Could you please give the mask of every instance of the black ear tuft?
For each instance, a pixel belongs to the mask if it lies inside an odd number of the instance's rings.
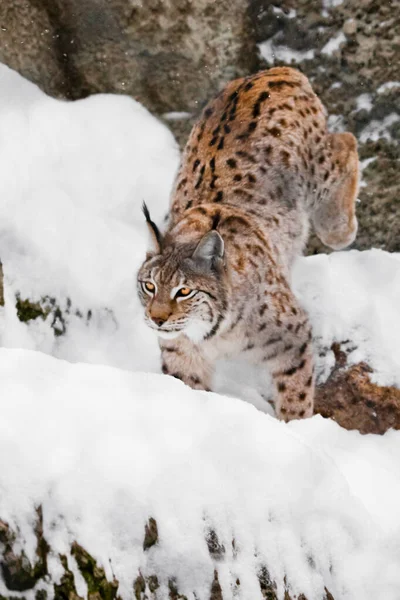
[[[152,221],[147,205],[143,200],[142,210],[146,220],[151,236],[153,242],[154,250],[158,253],[162,253],[162,237],[160,232],[156,224]]]
[[[147,206],[145,202],[146,201],[143,201],[142,206],[142,210],[144,214],[145,218],[147,222],[151,222],[151,219],[149,211]]]
[[[212,223],[212,230],[216,230],[220,222],[221,218],[221,214],[218,210],[213,216]]]

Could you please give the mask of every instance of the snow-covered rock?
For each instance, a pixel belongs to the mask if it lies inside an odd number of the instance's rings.
[[[135,578],[157,576],[159,586],[157,598],[167,598],[169,581],[175,581],[178,591],[187,598],[209,599],[215,568],[224,599],[232,598],[236,580],[241,581],[236,598],[262,599],[259,580],[264,568],[277,586],[277,598],[282,598],[286,587],[294,598],[301,592],[310,600],[323,598],[325,586],[335,598],[396,600],[400,583],[400,558],[398,553],[400,480],[400,433],[392,432],[380,437],[345,431],[333,422],[317,417],[287,426],[240,400],[216,394],[192,391],[176,379],[148,373],[132,373],[101,365],[73,364],[32,351],[4,349],[0,350],[0,377],[2,393],[2,414],[0,424],[0,455],[5,458],[0,474],[0,514],[13,530],[18,530],[17,540],[33,564],[37,542],[31,527],[36,518],[35,506],[43,511],[43,535],[50,548],[47,558],[49,575],[34,588],[51,591],[64,572],[59,557],[64,555],[75,575],[80,595],[86,595],[85,582],[74,560],[73,543],[78,542],[105,571],[108,582],[117,579],[121,598],[132,598]],[[157,543],[144,550],[145,528],[151,517],[157,521]],[[11,593],[1,584],[1,595]]]

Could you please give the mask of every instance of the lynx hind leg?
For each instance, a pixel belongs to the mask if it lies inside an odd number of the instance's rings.
[[[322,163],[321,170],[321,177],[324,186],[320,199],[314,207],[312,220],[316,233],[323,243],[336,250],[344,248],[352,243],[356,236],[358,226],[355,211],[355,203],[358,191],[359,169],[358,161],[357,144],[355,137],[349,133],[334,133],[328,135],[328,146],[326,150],[331,151],[332,155],[327,161],[322,152],[319,158]]]

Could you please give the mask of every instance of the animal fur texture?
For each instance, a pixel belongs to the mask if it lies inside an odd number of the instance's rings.
[[[313,413],[314,378],[312,335],[308,317],[290,288],[290,273],[294,258],[302,253],[306,242],[310,223],[321,240],[331,248],[339,249],[351,244],[356,234],[355,201],[358,189],[358,161],[356,139],[349,133],[328,133],[326,126],[325,110],[304,75],[291,68],[280,67],[230,82],[217,97],[208,104],[190,135],[173,191],[170,216],[166,232],[162,236],[145,208],[146,217],[152,237],[152,246],[138,274],[138,292],[145,309],[146,323],[159,334],[163,373],[179,378],[194,389],[211,390],[214,364],[217,358],[240,354],[270,370],[275,386],[274,406],[278,417],[285,420],[308,417]]]

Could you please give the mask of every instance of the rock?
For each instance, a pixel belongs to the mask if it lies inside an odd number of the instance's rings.
[[[19,546],[21,541],[5,522],[0,520],[0,541],[3,547],[1,554],[0,562],[1,572],[4,583],[8,590],[22,592],[32,589],[39,581],[44,579],[48,575],[47,564],[47,559],[49,547],[43,535],[43,519],[42,508],[37,509],[37,520],[34,532],[37,540],[37,547],[36,549],[37,561],[32,565],[23,549],[16,551],[14,548],[14,544]]]
[[[357,29],[357,24],[355,19],[351,18],[351,19],[346,20],[343,26],[343,30],[344,34],[348,36],[352,36],[356,33]]]
[[[69,323],[71,317],[76,317],[83,320],[87,324],[92,320],[92,312],[90,309],[84,313],[77,308],[72,306],[72,302],[69,298],[65,301],[59,303],[55,297],[44,296],[37,300],[32,300],[28,298],[22,298],[17,294],[15,306],[18,318],[22,322],[26,323],[40,318],[49,322],[55,336],[58,337],[66,333]],[[113,312],[104,307],[102,314],[113,321]]]
[[[109,582],[102,567],[98,565],[95,559],[81,546],[77,542],[73,542],[71,549],[71,554],[75,559],[79,570],[87,585],[88,591],[88,600],[116,600],[118,591],[119,583],[115,578]]]
[[[383,83],[400,81],[400,5],[398,0],[391,5],[374,0],[361,3],[357,0],[350,0],[317,12],[314,0],[306,0],[294,3],[289,0],[276,0],[273,4],[267,0],[250,0],[251,14],[256,22],[255,29],[256,41],[261,42],[274,37],[274,42],[294,50],[314,50],[314,59],[300,61],[298,67],[313,81],[313,86],[330,114],[340,116],[337,122],[339,129],[351,131],[358,139],[361,159],[376,158],[363,172],[363,185],[360,189],[357,210],[359,222],[359,232],[353,247],[359,249],[376,247],[391,251],[400,251],[400,201],[400,178],[398,174],[400,121],[394,120],[400,117],[400,96],[398,87],[382,91],[381,87]],[[336,54],[322,54],[321,50],[332,38],[336,38],[340,33],[345,33],[346,39]],[[368,132],[375,122],[382,122],[390,117],[377,139],[367,140]],[[308,253],[331,252],[313,235],[308,246]],[[361,95],[369,95],[371,104],[371,110],[362,109],[357,105]],[[266,67],[273,66],[265,61],[261,64]],[[284,63],[276,60],[275,65]]]
[[[397,87],[381,92],[382,83],[400,81],[400,0],[390,4],[379,0],[350,0],[325,8],[311,0],[248,0],[195,0],[129,0],[3,0],[0,4],[0,60],[17,70],[52,96],[75,99],[102,92],[130,94],[159,117],[175,111],[188,113],[187,118],[166,120],[182,147],[202,106],[229,80],[272,65],[259,59],[256,44],[273,38],[274,43],[297,52],[313,51],[314,59],[301,60],[297,65],[311,80],[331,116],[337,116],[337,128],[352,131],[358,137],[361,158],[377,157],[375,167],[371,164],[362,175],[366,186],[360,189],[359,234],[353,247],[363,249],[373,246],[392,251],[400,251],[399,223],[400,219],[400,178],[394,176],[398,170],[398,142],[400,138],[400,123],[392,118],[400,115],[400,95]],[[376,139],[368,141],[368,128],[376,121],[383,121],[391,117]],[[341,35],[347,37],[331,55],[320,52],[332,38]],[[308,247],[309,253],[330,251],[314,236]],[[357,98],[366,94],[370,96],[372,108],[368,110],[358,107]]]
[[[143,545],[143,550],[147,550],[153,546],[158,542],[158,528],[157,523],[155,519],[151,517],[148,522],[145,526],[145,535]]]
[[[35,600],[46,600],[48,591],[53,587],[55,600],[84,600],[77,592],[75,577],[77,570],[86,583],[87,593],[85,600],[121,600],[119,593],[119,581],[114,577],[108,580],[105,570],[85,548],[75,540],[67,551],[74,560],[75,566],[69,564],[67,556],[59,554],[60,564],[56,572],[56,581],[52,581],[52,571],[47,572],[47,556],[51,555],[54,561],[56,553],[47,543],[43,535],[43,521],[42,508],[37,510],[37,523],[34,531],[37,541],[37,563],[32,567],[26,557],[23,547],[24,541],[18,539],[19,554],[13,554],[12,547],[17,538],[17,533],[12,531],[8,524],[0,519],[0,543],[3,547],[3,559],[2,566],[6,595],[2,596],[3,600],[17,598],[6,592],[31,590],[35,588]],[[143,568],[136,575],[132,572],[133,592],[135,600],[156,600],[160,597],[158,591],[160,586],[158,576],[151,570],[151,561],[143,561]],[[277,587],[266,566],[261,566],[258,574],[261,596],[267,600],[278,600]],[[208,600],[224,600],[217,567],[214,562],[211,573],[212,577]],[[176,579],[172,577],[168,582],[169,596],[170,600],[189,600],[180,591]],[[308,600],[303,594],[292,595],[289,582],[285,579],[285,600]],[[11,562],[12,570],[12,580],[4,576],[4,565],[10,552],[13,556]],[[233,597],[240,597],[240,581],[238,577],[232,584]],[[325,596],[320,600],[335,600],[325,587]],[[222,565],[222,571],[225,577],[225,570]]]
[[[75,578],[73,572],[69,568],[67,557],[64,555],[60,555],[60,561],[64,572],[61,577],[59,583],[54,583],[54,600],[83,600],[83,598],[77,594],[75,582]]]
[[[26,78],[36,83],[50,95],[59,97],[72,98],[76,97],[74,90],[81,85],[78,76],[64,51],[63,40],[65,33],[61,31],[54,10],[49,10],[41,0],[1,0],[0,5],[0,61],[21,73]]]
[[[212,583],[211,591],[210,600],[223,600],[222,590],[219,582],[217,569],[214,572],[214,579]]]
[[[332,346],[336,359],[336,366],[326,382],[317,388],[315,402],[315,412],[327,418],[331,418],[344,428],[351,430],[357,430],[364,434],[369,433],[382,434],[391,428],[400,430],[400,389],[392,387],[380,387],[371,381],[372,369],[363,362],[347,368],[345,353],[341,351],[339,343]]]
[[[210,529],[206,535],[206,541],[209,553],[211,557],[215,560],[220,560],[224,557],[225,553],[225,549],[224,545],[220,543],[217,533],[214,529]]]
[[[229,80],[256,70],[258,62],[256,49],[246,3],[241,0],[203,0],[175,2],[171,0],[84,0],[2,0],[0,11],[1,39],[0,59],[36,83],[50,95],[75,99],[95,93],[105,92],[129,94],[159,116],[168,111],[184,111],[197,114],[207,100]]]

